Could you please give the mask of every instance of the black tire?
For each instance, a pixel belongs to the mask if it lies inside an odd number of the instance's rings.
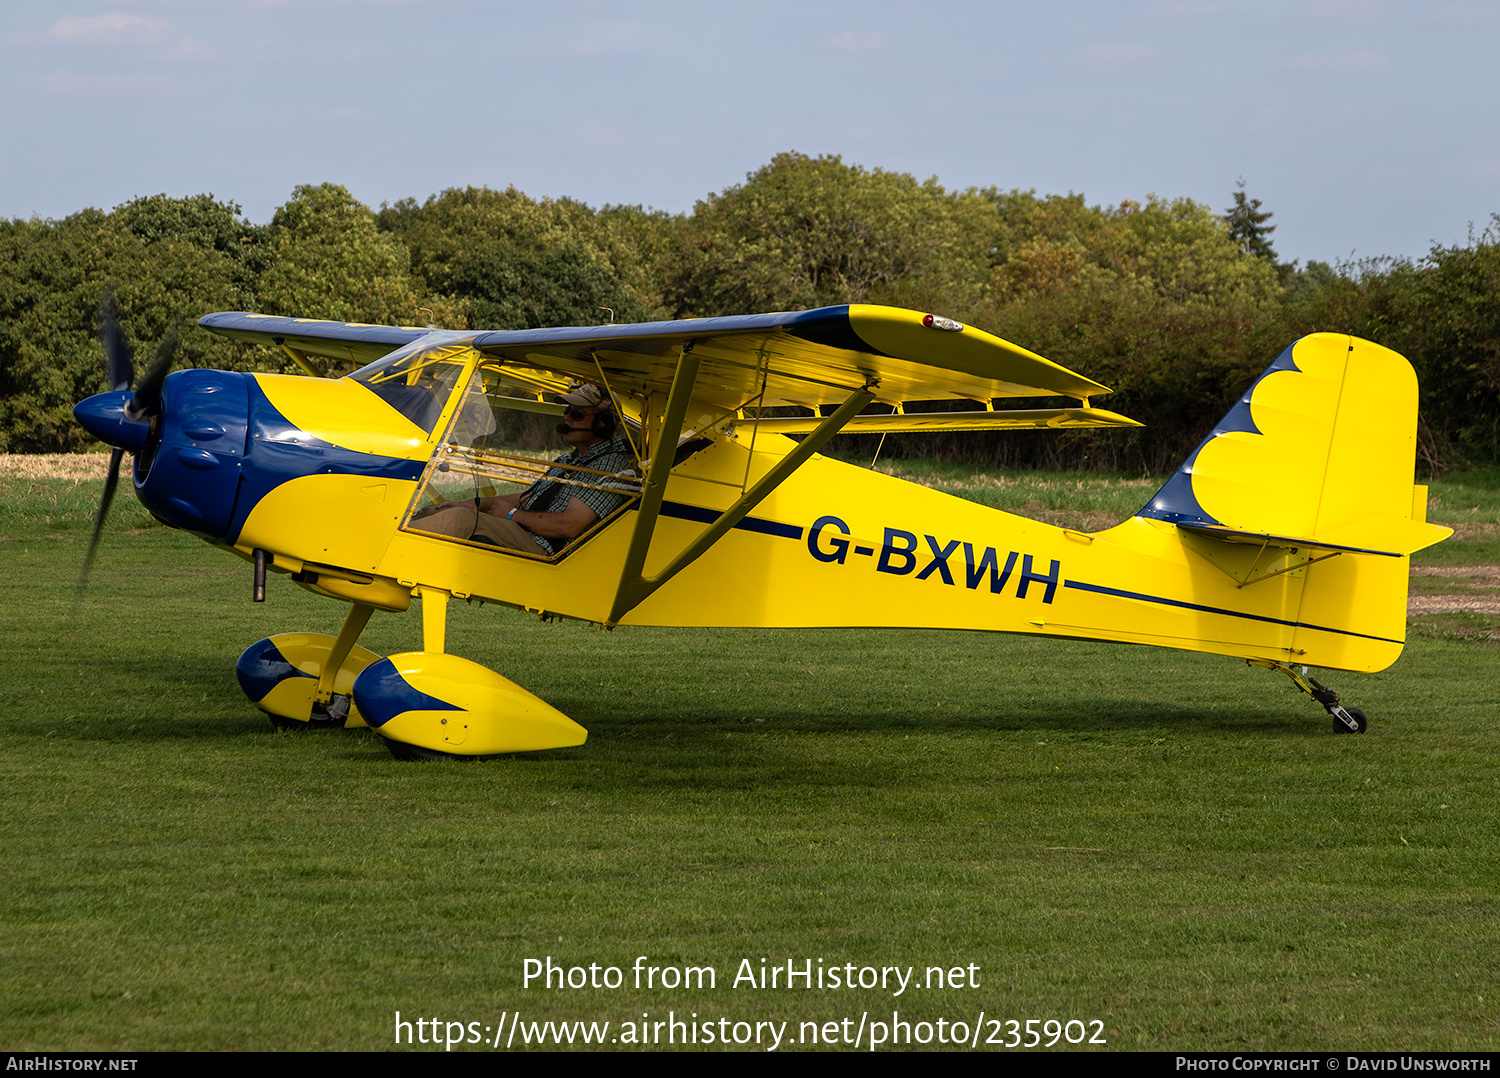
[[[1350,716],[1357,722],[1357,729],[1351,731],[1343,720],[1335,716],[1332,721],[1334,733],[1353,733],[1362,734],[1366,732],[1368,723],[1365,713],[1357,707],[1350,707],[1345,709]]]
[[[382,740],[392,756],[399,760],[413,762],[430,762],[451,759],[460,759],[456,755],[420,747],[388,738],[382,737]]]
[[[267,713],[273,727],[279,730],[292,730],[297,731],[339,729],[344,728],[347,719],[334,719],[328,715],[324,709],[315,705],[309,721],[302,721],[278,715]]]
[[[458,754],[429,749],[398,741],[391,738],[384,737],[380,738],[394,757],[399,760],[413,762],[430,762],[447,760],[470,761],[498,759],[507,754],[473,755]]]

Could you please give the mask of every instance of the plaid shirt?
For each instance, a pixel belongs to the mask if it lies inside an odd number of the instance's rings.
[[[576,474],[571,469],[581,467],[613,475],[634,466],[635,460],[628,441],[621,435],[611,440],[599,442],[582,453],[575,449],[558,458],[542,479],[534,483],[521,495],[521,507],[531,512],[564,512],[572,498],[577,498],[602,519],[619,507],[629,495],[627,491],[613,491],[556,482],[553,477],[575,478],[580,481],[599,482],[601,477]],[[569,541],[564,539],[550,539],[533,533],[533,539],[549,554],[557,553]]]

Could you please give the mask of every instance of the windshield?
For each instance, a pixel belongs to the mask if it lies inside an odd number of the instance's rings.
[[[361,383],[427,433],[431,433],[472,352],[468,340],[454,341],[449,337],[434,342],[430,336],[421,338],[352,373],[349,377]]]

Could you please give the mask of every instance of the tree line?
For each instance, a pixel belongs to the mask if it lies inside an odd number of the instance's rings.
[[[940,313],[995,333],[1117,389],[1107,405],[1148,424],[1138,431],[892,437],[883,455],[964,457],[1004,465],[1163,471],[1181,460],[1265,365],[1298,335],[1318,330],[1349,332],[1395,348],[1413,361],[1422,384],[1421,459],[1426,470],[1500,461],[1500,217],[1462,246],[1435,247],[1423,260],[1379,259],[1344,265],[1281,263],[1271,241],[1270,214],[1240,186],[1224,212],[1190,200],[1157,198],[1091,207],[1083,197],[991,188],[955,191],[902,174],[789,152],[681,214],[470,187],[371,209],[334,184],[297,187],[266,225],[245,221],[238,206],[208,195],[140,197],[106,212],[91,208],[60,220],[0,220],[0,452],[56,452],[85,448],[89,440],[71,419],[71,404],[104,386],[95,321],[101,295],[113,291],[126,335],[143,354],[181,317],[180,363],[240,370],[288,370],[291,362],[270,351],[219,339],[193,325],[202,313],[226,309],[363,322],[502,329],[585,324],[632,321],[797,309],[850,302],[887,303]]]

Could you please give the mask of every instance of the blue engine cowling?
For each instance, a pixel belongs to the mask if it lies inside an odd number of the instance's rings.
[[[163,523],[213,539],[224,538],[229,529],[247,447],[249,420],[248,374],[212,370],[182,370],[169,375],[163,386],[161,411],[154,430],[136,456],[135,485],[140,502]]]

